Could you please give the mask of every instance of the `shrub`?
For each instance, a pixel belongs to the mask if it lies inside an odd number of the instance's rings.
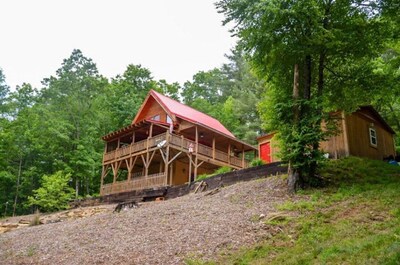
[[[233,170],[230,167],[224,166],[219,168],[211,175],[217,175],[230,172]]]
[[[41,187],[33,191],[34,196],[28,196],[28,206],[37,206],[43,211],[49,212],[54,211],[60,210],[68,208],[68,202],[73,198],[74,194],[74,189],[68,186],[68,183],[71,176],[70,174],[65,174],[61,171],[59,171],[54,174],[49,176],[43,175]]]
[[[259,158],[256,158],[254,159],[250,162],[250,166],[253,167],[263,165],[267,163],[263,160]]]
[[[197,176],[196,180],[198,181],[203,180],[213,175],[204,174],[200,174],[202,175]]]

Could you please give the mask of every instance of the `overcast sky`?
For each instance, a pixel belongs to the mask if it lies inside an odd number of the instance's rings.
[[[218,14],[213,4],[214,0],[74,0],[0,0],[0,66],[6,76],[6,82],[12,88],[25,82],[30,83],[36,87],[40,87],[40,80],[54,74],[60,67],[63,59],[68,58],[73,49],[80,49],[86,57],[92,58],[97,65],[100,73],[109,78],[123,73],[128,64],[140,64],[151,71],[155,79],[166,79],[169,83],[190,80],[195,73],[201,70],[209,70],[227,61],[224,56],[234,47],[235,39],[230,37],[227,27],[222,26],[223,15]]]

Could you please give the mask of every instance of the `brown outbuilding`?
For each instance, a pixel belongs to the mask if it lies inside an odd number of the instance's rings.
[[[372,106],[361,106],[357,111],[346,115],[343,110],[332,114],[337,120],[338,134],[321,143],[320,148],[332,158],[336,159],[349,156],[355,156],[381,160],[391,155],[394,156],[396,155],[394,138],[395,132]],[[276,139],[276,132],[269,133],[258,138],[259,157],[267,162],[271,162],[280,161],[278,156],[279,150],[278,142]]]

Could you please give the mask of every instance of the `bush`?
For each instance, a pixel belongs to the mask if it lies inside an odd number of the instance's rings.
[[[259,158],[256,158],[254,159],[250,162],[250,166],[253,167],[263,165],[267,163],[263,160]]]
[[[197,176],[196,181],[204,180],[205,179],[210,177],[211,176],[213,175],[204,174],[200,174],[202,175]]]
[[[61,171],[59,171],[54,174],[49,176],[45,175],[42,178],[42,183],[41,187],[33,191],[34,196],[28,196],[28,206],[36,206],[43,211],[48,212],[66,209],[68,208],[68,202],[73,198],[74,194],[74,189],[68,186],[68,183],[71,176],[70,174],[65,174]]]
[[[217,175],[230,172],[233,170],[230,167],[224,166],[219,168],[211,175]]]

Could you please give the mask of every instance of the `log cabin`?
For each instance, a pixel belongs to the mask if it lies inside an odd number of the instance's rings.
[[[338,134],[321,143],[320,148],[332,158],[336,159],[351,156],[365,157],[367,158],[381,160],[391,155],[396,156],[394,136],[395,132],[372,106],[361,106],[357,111],[346,115],[343,111],[339,111],[332,114],[338,122],[337,124],[338,130]],[[276,131],[268,134],[258,137],[258,143],[259,157],[267,163],[279,161],[279,143],[276,138]]]
[[[154,189],[189,183],[195,180],[198,175],[211,173],[221,166],[225,166],[235,169],[247,168],[250,162],[246,160],[246,153],[258,151],[255,147],[238,139],[217,120],[203,113],[159,93],[151,89],[130,125],[101,137],[105,142],[105,148],[103,156],[100,195],[107,195],[137,190]]]

